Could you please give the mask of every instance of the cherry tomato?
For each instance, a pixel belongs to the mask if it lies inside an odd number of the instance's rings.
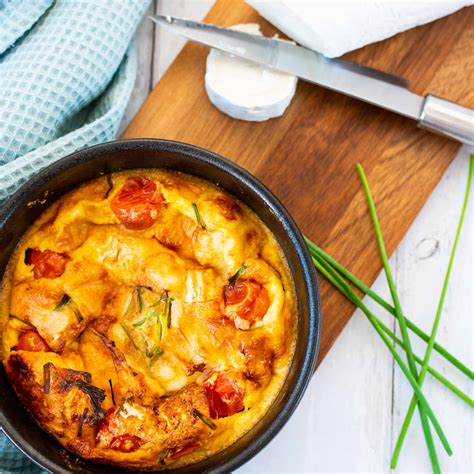
[[[182,446],[178,446],[174,448],[171,449],[167,457],[166,458],[167,460],[172,461],[179,457],[180,457],[193,451],[199,447],[199,445],[195,443],[191,442]]]
[[[38,249],[28,249],[25,254],[25,263],[28,265],[33,265],[33,273],[35,278],[55,278],[61,276],[64,272],[66,263],[70,257],[63,253],[57,253],[49,250],[41,251]]]
[[[238,280],[233,284],[229,284],[224,287],[224,301],[226,306],[230,306],[233,312],[235,312],[239,317],[248,321],[252,324],[263,318],[270,305],[270,299],[267,291],[261,284],[248,280]]]
[[[113,198],[110,205],[112,210],[121,223],[128,229],[137,230],[143,230],[151,227],[158,217],[164,200],[155,182],[148,178],[142,177],[130,177],[125,183],[117,194]]]
[[[204,385],[208,401],[211,418],[215,419],[234,415],[236,413],[244,409],[243,398],[245,393],[237,386],[236,382],[223,373],[213,373],[207,380]]]
[[[137,450],[140,446],[144,444],[144,440],[134,435],[126,434],[114,437],[110,443],[109,448],[119,451],[129,453]]]
[[[99,421],[97,426],[99,431],[105,432],[104,431],[108,430],[110,423],[111,420],[115,415],[118,410],[119,406],[118,405],[114,405],[108,409],[107,410],[104,417],[100,420]]]
[[[51,350],[48,345],[45,341],[39,334],[36,329],[28,329],[20,334],[17,346],[16,345],[17,350],[22,350],[36,352],[47,352]]]

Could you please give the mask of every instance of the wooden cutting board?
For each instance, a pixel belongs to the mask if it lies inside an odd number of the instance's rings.
[[[242,122],[224,115],[210,104],[204,88],[205,61],[209,50],[201,45],[188,43],[168,70],[124,133],[123,138],[150,137],[178,140],[207,148],[236,162],[256,175],[280,198],[304,233],[367,283],[372,284],[381,269],[375,238],[356,168],[358,161],[364,166],[375,197],[389,255],[393,252],[458,151],[459,144],[417,129],[414,122],[328,90],[300,81],[293,101],[282,117],[261,123]],[[348,54],[348,59],[409,79],[414,92],[421,94],[431,93],[474,107],[474,6],[430,24],[419,27]],[[323,321],[319,364],[354,312],[354,307],[325,281],[321,279]],[[241,0],[218,0],[204,21],[226,26],[247,22],[258,22],[267,36],[277,31]]]

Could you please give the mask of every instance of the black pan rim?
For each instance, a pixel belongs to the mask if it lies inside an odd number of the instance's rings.
[[[0,232],[4,229],[11,217],[23,206],[27,205],[32,190],[36,189],[52,178],[61,174],[67,169],[98,156],[122,151],[147,150],[169,151],[204,161],[209,164],[218,168],[243,184],[257,194],[268,206],[271,212],[275,213],[284,229],[289,235],[304,275],[305,288],[308,298],[309,327],[307,341],[307,349],[298,374],[281,411],[267,424],[266,431],[262,433],[237,454],[219,464],[219,471],[231,471],[245,463],[267,445],[284,426],[298,405],[308,385],[315,368],[319,346],[321,327],[321,310],[320,295],[316,272],[302,235],[293,219],[278,198],[262,183],[245,169],[213,152],[190,144],[169,140],[147,138],[117,140],[82,149],[56,161],[45,168],[24,184],[20,188],[0,209]],[[0,414],[0,426],[8,438],[27,456],[42,468],[55,472],[65,472],[62,467],[46,458],[30,445],[26,445],[22,436],[1,409]],[[184,472],[187,468],[177,469],[168,472]],[[188,467],[198,466],[206,460]],[[212,468],[200,472],[212,472]]]

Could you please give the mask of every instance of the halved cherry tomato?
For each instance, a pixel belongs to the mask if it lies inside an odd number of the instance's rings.
[[[70,257],[63,253],[57,253],[49,250],[41,251],[38,249],[27,249],[25,256],[25,263],[28,265],[33,265],[33,273],[35,278],[55,278],[60,276],[64,273],[66,264]]]
[[[236,382],[223,373],[213,373],[207,380],[204,385],[209,404],[210,416],[215,419],[234,415],[236,413],[243,410],[244,406],[243,402],[244,394],[243,390],[238,387]]]
[[[99,431],[104,431],[108,430],[110,423],[111,420],[115,415],[119,408],[119,406],[117,405],[113,405],[112,407],[108,408],[106,412],[104,418],[100,419],[97,425]]]
[[[185,444],[182,446],[178,446],[174,448],[171,449],[169,453],[166,457],[167,460],[172,461],[178,458],[193,451],[199,447],[199,445],[195,443],[192,442]]]
[[[140,446],[144,444],[144,440],[134,435],[126,434],[114,437],[110,443],[109,448],[119,451],[129,453],[137,450]]]
[[[39,334],[36,329],[28,329],[20,334],[17,346],[16,345],[17,350],[22,350],[36,352],[47,352],[51,350],[48,345],[45,341]]]
[[[236,313],[239,317],[248,321],[252,324],[263,318],[270,305],[270,301],[268,292],[263,286],[256,282],[249,280],[237,280],[235,283],[224,286],[224,301],[226,306],[231,306],[232,312]]]
[[[164,200],[154,181],[148,178],[142,177],[130,177],[125,183],[117,194],[113,198],[110,205],[112,210],[121,223],[128,229],[137,230],[143,230],[151,227],[158,217]]]

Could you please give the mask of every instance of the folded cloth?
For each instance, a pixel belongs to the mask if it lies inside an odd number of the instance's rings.
[[[54,161],[78,149],[113,139],[116,134],[133,86],[136,73],[136,55],[131,41],[139,21],[149,2],[144,0],[0,0],[0,205],[33,174]],[[0,473],[36,473],[42,471],[22,454],[0,432]]]
[[[43,470],[25,456],[6,438],[4,434],[0,432],[0,472],[3,474],[39,474],[46,473],[48,472]]]
[[[136,72],[136,60],[134,48],[130,43],[138,23],[149,2],[145,0],[0,0],[0,205],[33,174],[54,161],[78,149],[115,138],[124,111],[132,89]]]
[[[247,0],[261,15],[287,35],[302,45],[319,52],[328,57],[337,57],[368,44],[379,41],[411,28],[430,22],[454,12],[465,6],[473,4],[472,0],[430,0],[420,1],[386,0],[363,0],[355,2],[340,0]]]

